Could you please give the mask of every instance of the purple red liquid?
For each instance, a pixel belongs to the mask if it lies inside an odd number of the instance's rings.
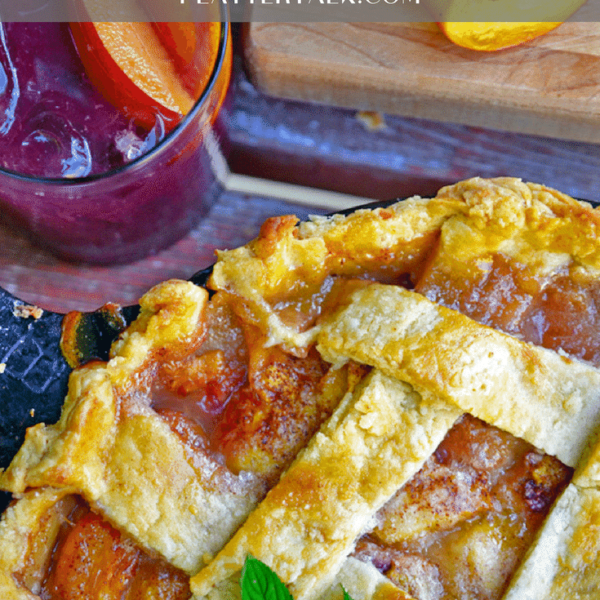
[[[27,175],[52,178],[66,177],[71,178],[99,174],[118,168],[147,152],[164,137],[165,132],[161,116],[157,114],[156,125],[149,131],[138,127],[115,107],[108,103],[89,81],[72,40],[68,24],[54,23],[7,23],[0,26],[0,168]]]
[[[112,106],[88,80],[66,24],[40,23],[8,23],[0,25],[0,220],[10,227],[19,227],[29,234],[34,242],[67,259],[102,264],[129,262],[161,250],[185,235],[210,208],[223,189],[213,166],[222,163],[220,137],[215,126],[215,116],[223,100],[231,70],[231,43],[228,23],[222,24],[216,65],[208,85],[196,105],[178,126],[165,135],[164,118],[158,113],[155,124],[149,131],[138,127],[117,108]]]

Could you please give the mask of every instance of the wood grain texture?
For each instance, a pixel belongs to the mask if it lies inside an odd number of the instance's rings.
[[[493,53],[483,53],[460,48],[446,39],[434,23],[396,23],[384,24],[362,23],[252,23],[247,26],[244,47],[251,80],[261,91],[276,96],[355,108],[586,142],[597,142],[600,138],[600,30],[596,23],[569,22],[527,44]]]

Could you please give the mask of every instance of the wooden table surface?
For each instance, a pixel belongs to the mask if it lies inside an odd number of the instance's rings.
[[[215,249],[238,246],[254,237],[266,216],[293,212],[303,219],[310,213],[323,213],[368,200],[432,194],[442,185],[469,177],[510,175],[547,184],[582,199],[600,200],[600,144],[565,141],[440,122],[378,114],[362,114],[356,110],[273,98],[258,91],[246,76],[242,59],[237,55],[230,95],[230,107],[223,117],[229,144],[229,166],[234,176],[206,219],[188,235],[169,249],[131,265],[96,267],[66,263],[38,249],[19,233],[0,225],[0,285],[21,299],[51,311],[92,310],[111,300],[126,305],[134,302],[152,285],[169,277],[189,278],[194,272],[212,263]]]

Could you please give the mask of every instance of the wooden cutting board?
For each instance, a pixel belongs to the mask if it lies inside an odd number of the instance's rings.
[[[248,71],[252,81],[261,91],[276,96],[354,108],[586,142],[600,143],[600,23],[568,23],[525,45],[493,53],[482,53],[461,48],[448,41],[434,23],[400,23],[382,24],[360,23],[250,23],[245,29],[244,48]]]

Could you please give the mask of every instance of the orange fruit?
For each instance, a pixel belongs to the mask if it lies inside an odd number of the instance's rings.
[[[524,43],[548,32],[560,25],[561,22],[443,22],[437,24],[449,40],[462,47],[480,51],[495,51]]]
[[[217,58],[220,36],[221,23],[193,23],[95,22],[71,23],[73,38],[84,67],[91,81],[109,101],[140,124],[151,127],[158,113],[162,115],[168,130],[174,127],[191,109],[209,80]]]
[[[555,0],[550,2],[542,0],[427,0],[427,7],[448,39],[462,47],[482,51],[495,51],[525,43],[554,29],[566,20],[584,4],[586,0]]]
[[[153,27],[174,63],[175,68],[185,87],[196,100],[200,95],[207,84],[216,61],[221,32],[221,23],[174,23],[152,23]]]

